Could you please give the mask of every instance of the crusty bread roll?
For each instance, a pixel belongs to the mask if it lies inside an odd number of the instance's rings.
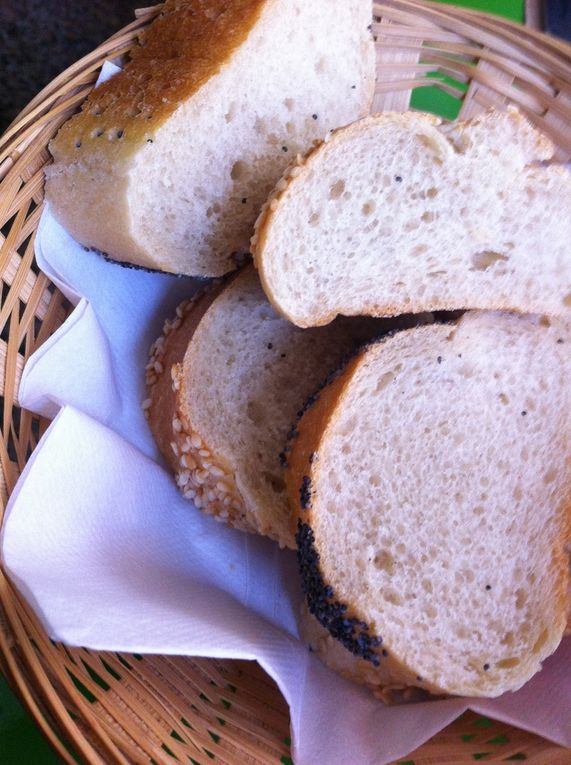
[[[362,351],[320,392],[298,423],[286,473],[290,502],[296,513],[298,554],[309,610],[349,652],[360,659],[353,668],[354,677],[379,691],[386,685],[416,686],[435,694],[494,696],[518,688],[540,669],[542,661],[557,648],[565,629],[568,603],[571,488],[571,377],[570,332],[561,323],[509,314],[470,312],[456,324],[435,324],[401,332]],[[339,655],[324,648],[323,659],[339,669]],[[370,673],[362,672],[363,659],[370,665]]]
[[[414,113],[376,115],[341,130],[286,172],[258,220],[252,248],[264,289],[276,310],[302,328],[326,324],[338,314],[386,316],[408,312],[466,309],[510,310],[571,316],[571,174],[564,166],[541,166],[552,154],[552,144],[513,109],[505,112],[491,111],[468,122],[444,126],[433,116]]]
[[[156,441],[175,472],[180,489],[200,508],[237,528],[266,535],[287,547],[295,547],[285,487],[282,462],[288,431],[306,397],[356,344],[386,329],[387,323],[366,319],[340,320],[325,328],[303,331],[278,316],[267,301],[252,265],[179,308],[175,320],[165,324],[165,334],[154,343],[147,371],[149,394],[144,406]]]
[[[306,150],[329,130],[368,114],[374,89],[375,70],[371,0],[167,0],[161,13],[143,34],[124,71],[93,91],[80,112],[65,124],[49,146],[55,162],[47,171],[46,193],[53,213],[77,240],[118,260],[164,271],[202,276],[219,276],[235,268],[232,252],[247,250],[253,224],[265,198],[293,156]]]

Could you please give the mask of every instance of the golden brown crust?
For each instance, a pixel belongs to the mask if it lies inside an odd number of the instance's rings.
[[[314,530],[313,498],[312,486],[316,485],[319,472],[322,468],[320,461],[320,444],[327,439],[329,429],[355,374],[362,363],[362,352],[345,364],[343,369],[332,377],[328,384],[313,397],[303,413],[296,429],[286,471],[286,485],[294,524],[298,526],[297,540],[300,545],[299,525]],[[430,695],[442,695],[442,690],[419,678],[413,670],[393,655],[389,647],[378,648],[379,661],[370,662],[358,655],[353,655],[325,630],[326,637],[317,650],[326,663],[332,665],[348,678],[367,685],[378,698],[389,704],[425,699]],[[343,620],[364,624],[364,616],[344,603]],[[328,551],[319,548],[318,531],[314,538],[314,549],[323,565]],[[340,660],[339,650],[347,652],[347,658]],[[320,628],[309,631],[319,636]],[[325,566],[319,566],[321,575],[327,564],[325,560]],[[310,573],[315,581],[315,570]],[[331,600],[336,598],[334,591]],[[300,555],[304,556],[300,546]],[[419,686],[420,681],[425,687]]]
[[[197,92],[201,86],[219,71],[250,33],[268,0],[166,0],[163,11],[141,35],[139,45],[131,51],[131,59],[122,71],[91,93],[84,103],[81,112],[65,123],[49,147],[56,160],[66,163],[75,161],[79,151],[90,153],[100,150],[113,162],[124,160],[132,154],[141,142],[152,138],[154,131],[175,111],[179,104]]]

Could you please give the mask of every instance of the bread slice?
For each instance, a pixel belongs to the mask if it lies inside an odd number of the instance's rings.
[[[279,317],[266,300],[254,268],[249,266],[227,282],[201,294],[196,300],[179,307],[175,320],[165,324],[165,334],[154,344],[147,369],[148,397],[144,405],[155,440],[176,474],[178,486],[195,505],[240,529],[267,535],[287,547],[295,547],[283,471],[283,451],[289,429],[305,399],[356,344],[382,331],[385,325],[370,319],[340,320],[325,328],[302,331]]]
[[[378,672],[378,681],[364,676],[368,685],[416,686],[435,694],[495,696],[523,685],[557,647],[565,630],[568,601],[569,561],[565,548],[571,537],[571,413],[569,331],[560,323],[508,314],[471,312],[454,324],[436,324],[401,332],[364,350],[325,388],[299,421],[287,472],[288,496],[298,519],[297,533],[298,555],[309,609],[339,642]]]
[[[253,224],[266,197],[293,155],[306,150],[329,130],[368,114],[374,89],[375,69],[371,0],[166,0],[162,12],[143,35],[124,71],[90,93],[81,112],[64,125],[49,147],[55,162],[47,172],[47,198],[56,217],[80,243],[106,253],[114,259],[164,271],[202,276],[219,276],[237,267],[231,253],[247,249]]]
[[[552,145],[514,109],[504,112],[493,111],[467,122],[445,127],[433,116],[417,113],[375,115],[343,129],[287,171],[258,220],[252,248],[265,292],[277,311],[301,327],[327,324],[338,314],[386,316],[409,312],[466,309],[510,310],[571,316],[571,214],[571,174],[564,166],[541,166],[553,153]]]

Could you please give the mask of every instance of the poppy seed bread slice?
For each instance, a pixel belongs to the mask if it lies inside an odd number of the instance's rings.
[[[370,0],[168,0],[143,35],[123,71],[90,93],[80,113],[67,122],[49,146],[55,163],[47,169],[47,196],[53,213],[77,240],[116,259],[149,268],[199,276],[218,276],[236,268],[232,252],[247,250],[253,224],[266,197],[293,155],[308,148],[330,130],[369,113],[375,78],[374,42],[369,28],[373,16]]]
[[[571,413],[569,331],[559,323],[509,314],[471,312],[456,324],[432,325],[401,332],[360,352],[321,393],[299,422],[287,472],[288,496],[298,519],[298,554],[309,610],[347,650],[378,668],[380,687],[387,681],[436,693],[493,697],[523,685],[558,646],[566,625],[569,575],[567,545],[570,537],[571,481]]]
[[[266,535],[288,547],[295,547],[281,456],[289,430],[304,400],[355,345],[381,331],[384,325],[371,319],[340,320],[325,328],[302,331],[277,315],[264,296],[255,269],[251,266],[179,309],[177,319],[166,324],[167,335],[155,342],[147,371],[149,396],[144,405],[155,439],[176,474],[178,486],[196,506],[237,528]]]
[[[341,129],[287,171],[258,220],[251,246],[266,294],[279,312],[298,326],[324,325],[338,314],[386,316],[410,312],[467,309],[512,310],[535,314],[571,315],[571,174],[564,166],[541,166],[553,153],[552,145],[514,109],[504,112],[492,111],[467,122],[445,127],[433,116],[414,113],[376,115]]]

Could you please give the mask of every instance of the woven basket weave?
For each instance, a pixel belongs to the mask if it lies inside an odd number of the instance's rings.
[[[288,710],[273,682],[254,663],[155,656],[124,655],[73,649],[51,642],[12,583],[0,571],[0,667],[65,763],[79,761],[91,765],[118,765],[180,762],[273,765],[290,763]],[[402,110],[425,105],[428,84],[439,88],[440,109],[450,117],[468,117],[491,105],[514,103],[557,143],[559,160],[571,158],[571,47],[534,31],[475,12],[406,0],[376,4],[373,31],[377,39],[378,65],[377,110]],[[30,103],[0,140],[0,272],[3,286],[0,308],[0,384],[2,431],[0,442],[0,512],[36,444],[49,423],[18,407],[18,384],[24,362],[65,320],[71,306],[34,263],[33,242],[43,204],[43,168],[49,160],[48,141],[91,90],[103,60],[125,56],[140,30],[161,10],[156,7],[137,12],[137,20],[59,76]],[[496,762],[523,760],[540,765],[570,765],[571,752],[508,726],[467,713],[401,763],[419,765],[467,764],[479,759]]]

